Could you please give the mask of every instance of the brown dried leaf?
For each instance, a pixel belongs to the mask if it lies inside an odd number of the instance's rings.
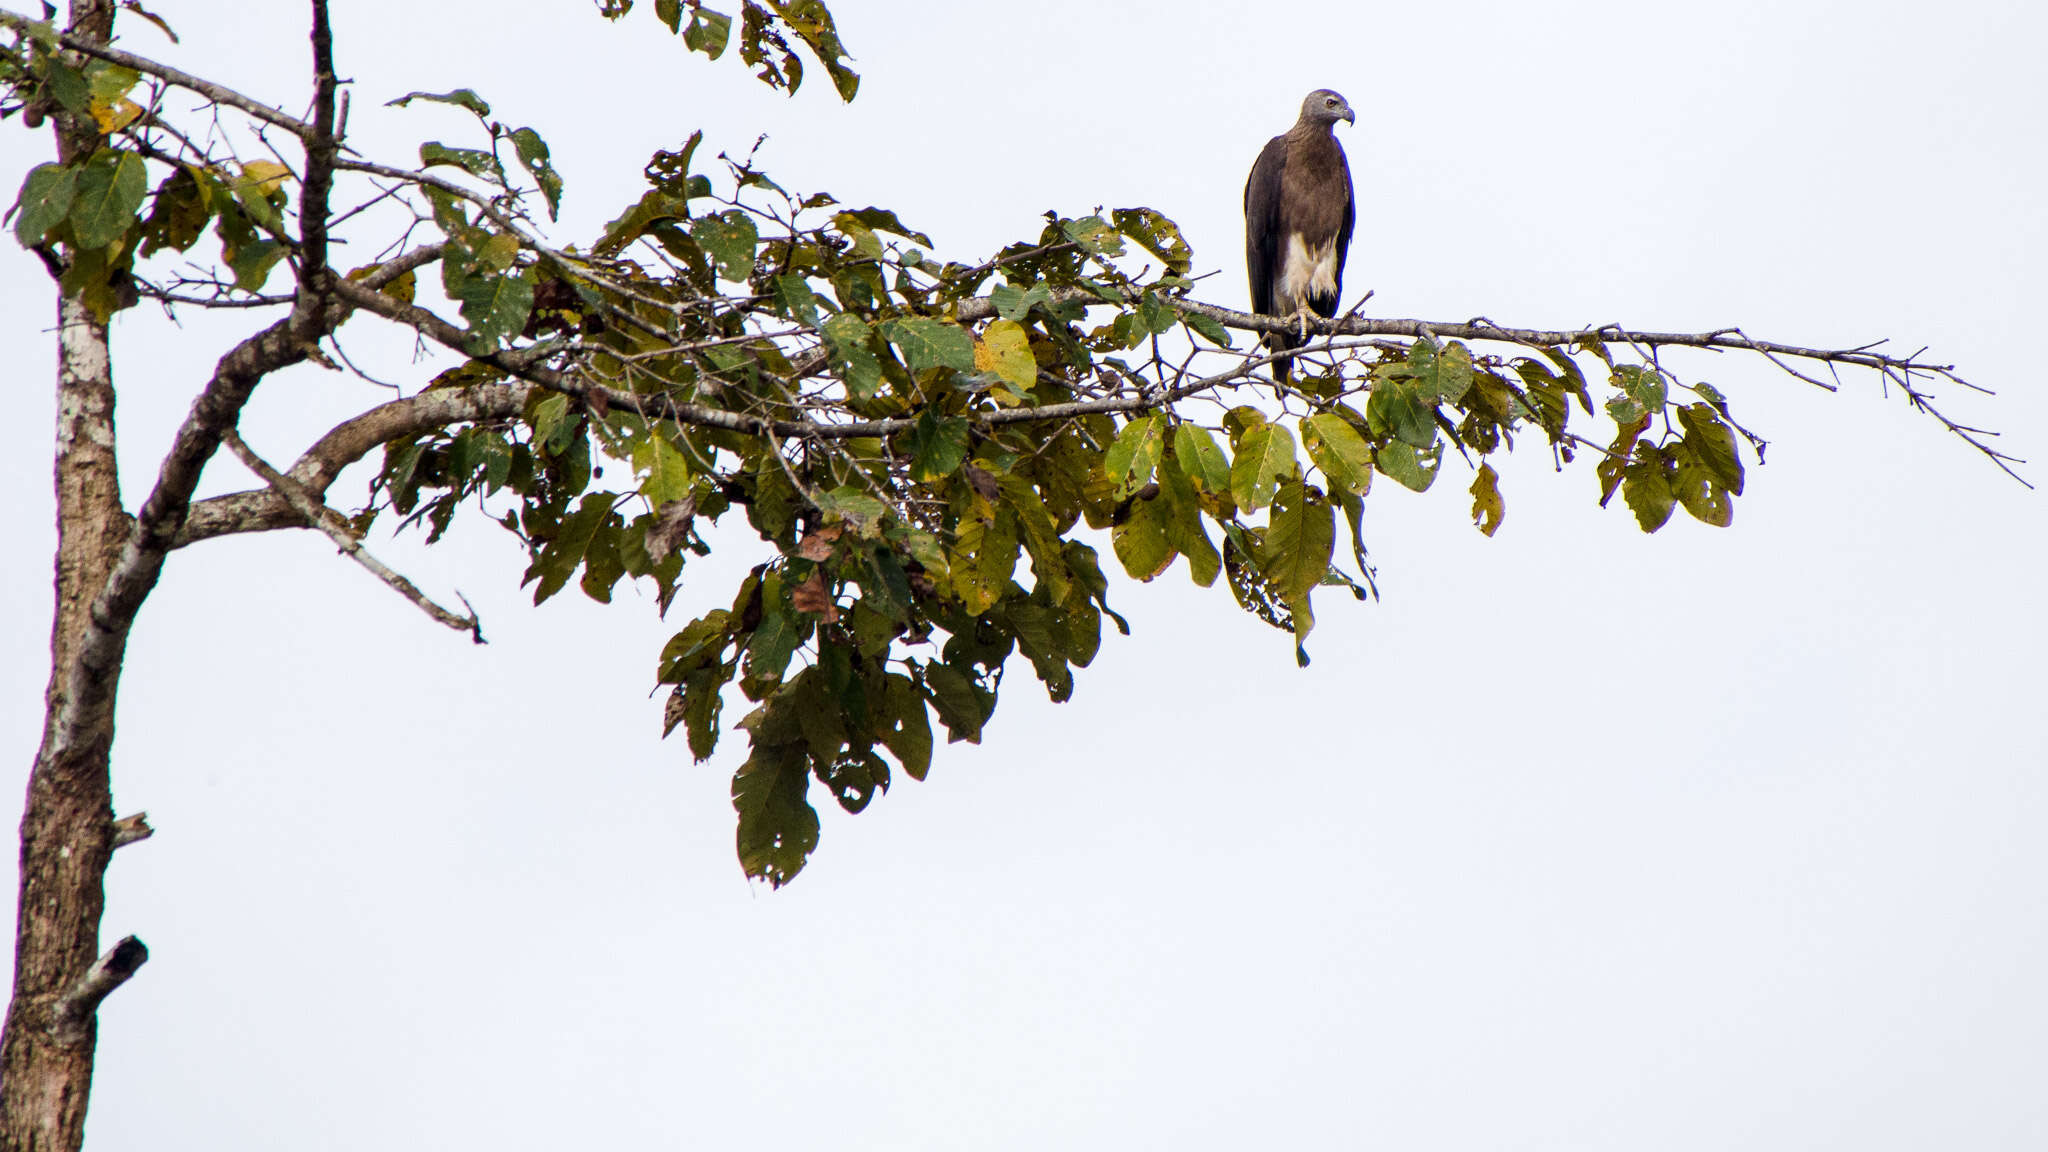
[[[685,719],[686,707],[684,700],[684,688],[679,684],[672,692],[664,707],[662,736],[665,740],[675,727]]]
[[[695,513],[696,501],[694,495],[679,500],[666,502],[657,509],[655,522],[648,529],[645,539],[645,549],[650,557],[657,562],[665,559],[679,548],[686,537]]]
[[[838,620],[839,612],[826,585],[823,570],[814,570],[807,579],[793,588],[791,592],[791,603],[799,611],[819,616],[824,623],[832,623]]]
[[[994,475],[970,462],[964,469],[964,474],[974,490],[986,500],[993,503],[999,494],[999,484]]]
[[[844,532],[844,524],[836,523],[820,528],[806,535],[797,547],[797,556],[815,562],[823,562],[833,555],[833,543]]]

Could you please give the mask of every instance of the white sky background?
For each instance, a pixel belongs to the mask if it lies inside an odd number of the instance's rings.
[[[1690,360],[1773,445],[1727,531],[1679,518],[1654,538],[1596,502],[1589,459],[1558,477],[1538,445],[1503,467],[1508,519],[1490,542],[1470,527],[1460,461],[1421,498],[1385,483],[1367,502],[1384,603],[1324,597],[1305,672],[1288,642],[1176,568],[1151,587],[1118,578],[1112,602],[1134,621],[1055,707],[1020,667],[981,748],[955,745],[856,819],[826,807],[823,846],[791,889],[749,888],[733,858],[727,784],[745,741],[732,733],[709,765],[658,739],[653,659],[674,625],[728,599],[739,557],[695,564],[667,627],[644,595],[602,609],[571,592],[532,610],[513,541],[489,525],[378,548],[437,595],[460,587],[484,614],[488,648],[454,638],[303,532],[219,541],[175,555],[131,645],[114,767],[119,810],[148,809],[160,833],[114,863],[104,938],[139,933],[153,959],[103,1010],[93,1148],[617,1147],[1046,1148],[2013,1149],[2048,1147],[2048,949],[2042,501],[1862,376],[1833,397],[1745,359]],[[1316,85],[1344,91],[1361,121],[1342,130],[1361,200],[1345,298],[1374,287],[1373,313],[1563,326],[1613,321],[1829,344],[1924,343],[2000,396],[1940,395],[2022,456],[2048,457],[2039,355],[2046,17],[2021,2],[1896,3],[911,4],[835,0],[864,87],[842,107],[819,69],[794,101],[684,51],[645,11],[611,27],[577,4],[335,3],[359,147],[402,164],[419,138],[459,140],[464,114],[380,107],[403,91],[470,86],[549,138],[569,188],[559,240],[582,240],[639,194],[645,156],[704,127],[707,157],[770,133],[761,165],[785,186],[894,208],[956,258],[1037,233],[1039,212],[1148,203],[1182,223],[1217,302],[1242,305],[1240,186],[1253,156]],[[16,796],[39,733],[49,608],[50,291],[33,258],[7,244],[0,287],[23,448],[7,456],[0,719]],[[296,109],[305,96],[302,6],[156,2],[185,44],[127,20],[125,45]],[[140,308],[115,329],[127,493],[135,502],[207,367],[249,318],[172,327]],[[381,393],[311,369],[259,392],[246,434],[276,460]],[[49,146],[12,125],[0,139],[0,183],[11,189]],[[428,375],[356,336],[392,375]],[[225,460],[207,490],[249,485]]]

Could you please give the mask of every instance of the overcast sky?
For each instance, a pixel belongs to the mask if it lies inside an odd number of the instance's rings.
[[[1305,672],[1289,642],[1184,575],[1112,588],[1136,635],[1110,638],[1065,706],[1016,675],[981,748],[954,745],[855,819],[827,810],[822,848],[790,889],[749,887],[734,860],[727,782],[745,747],[736,733],[705,766],[661,740],[652,665],[668,633],[647,595],[531,606],[514,542],[489,524],[378,547],[431,592],[471,598],[493,643],[470,647],[303,533],[223,540],[175,555],[130,645],[113,770],[119,810],[148,809],[159,834],[116,858],[103,936],[141,935],[152,962],[103,1009],[89,1146],[222,1149],[811,1147],[823,1149],[1383,1147],[1415,1150],[2036,1149],[2048,1146],[2048,837],[2043,502],[1863,376],[1830,395],[1749,360],[1689,359],[1772,445],[1726,531],[1679,519],[1654,538],[1598,507],[1589,461],[1558,476],[1540,451],[1501,465],[1508,518],[1492,541],[1472,530],[1460,462],[1424,497],[1382,484],[1366,505],[1384,603],[1324,600]],[[549,138],[569,188],[557,239],[582,240],[639,193],[644,158],[703,127],[709,151],[749,147],[783,185],[891,207],[958,258],[1037,232],[1041,211],[1149,204],[1181,221],[1216,302],[1242,306],[1240,187],[1251,160],[1314,86],[1343,91],[1360,120],[1342,129],[1361,203],[1346,285],[1382,316],[1708,329],[1820,344],[1923,343],[1999,396],[1939,395],[2022,456],[2048,457],[2040,354],[2045,17],[2029,3],[1258,3],[947,5],[834,0],[864,86],[841,107],[821,74],[793,100],[683,51],[645,11],[610,27],[581,5],[334,1],[338,49],[364,151],[403,164],[419,138],[459,139],[459,113],[382,108],[393,95],[468,85]],[[50,593],[51,292],[34,259],[9,245],[0,265],[20,449],[4,458],[0,730],[18,795],[41,725]],[[305,102],[301,6],[153,0],[184,44],[130,20],[123,44],[295,109]],[[125,484],[136,501],[208,366],[250,318],[169,324],[140,308],[115,325]],[[244,431],[273,460],[384,393],[311,369],[260,392]],[[672,623],[729,600],[739,555],[694,564]],[[49,147],[11,122],[0,136],[0,183],[11,189]],[[364,335],[365,354],[413,386],[433,371]],[[226,461],[206,489],[248,486]]]

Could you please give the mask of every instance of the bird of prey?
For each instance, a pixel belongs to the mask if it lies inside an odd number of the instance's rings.
[[[1355,123],[1354,113],[1344,97],[1326,88],[1307,95],[1292,129],[1268,142],[1252,167],[1244,192],[1247,262],[1253,311],[1258,314],[1294,319],[1301,332],[1270,332],[1262,340],[1275,353],[1302,345],[1310,312],[1332,318],[1338,308],[1342,273],[1354,223],[1354,202],[1347,160],[1332,131],[1337,120]],[[1272,361],[1273,374],[1283,383],[1289,378],[1289,358]]]

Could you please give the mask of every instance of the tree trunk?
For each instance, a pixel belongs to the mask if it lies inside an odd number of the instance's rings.
[[[46,725],[29,784],[22,824],[14,987],[0,1048],[0,1146],[11,1152],[74,1152],[81,1147],[96,1038],[93,980],[104,899],[103,880],[114,842],[109,763],[119,662],[87,668],[81,654],[94,625],[91,610],[119,556],[132,522],[122,509],[115,464],[114,401],[107,325],[74,300],[60,300],[55,477],[58,529],[51,673],[46,693]],[[111,34],[111,0],[72,0],[70,32],[105,43]],[[97,132],[55,112],[59,158],[73,162],[97,147]],[[124,945],[124,961],[139,964],[140,946]]]

